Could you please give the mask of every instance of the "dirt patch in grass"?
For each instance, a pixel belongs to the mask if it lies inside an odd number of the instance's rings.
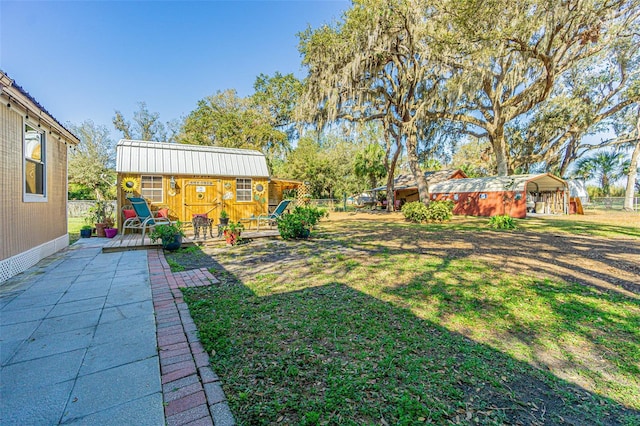
[[[185,293],[207,351],[216,351],[211,363],[222,378],[233,412],[242,424],[415,424],[419,423],[548,424],[637,424],[640,420],[640,257],[640,230],[619,218],[608,223],[547,218],[519,221],[520,229],[512,233],[487,230],[487,219],[459,218],[442,225],[407,224],[398,213],[333,214],[317,228],[309,241],[255,240],[243,246],[203,248],[191,259],[175,259],[192,267],[210,267],[224,284]]]
[[[218,266],[218,264],[213,258],[211,254],[204,250],[202,246],[189,246],[191,247],[182,248],[176,251],[172,252],[165,251],[164,255],[168,262],[173,272],[204,268],[212,268]]]

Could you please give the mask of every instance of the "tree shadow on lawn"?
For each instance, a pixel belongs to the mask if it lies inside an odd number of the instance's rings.
[[[219,252],[220,272],[234,283],[236,276],[261,297],[247,293],[247,300],[253,300],[257,311],[247,308],[242,314],[255,324],[271,324],[266,332],[290,332],[290,325],[273,319],[271,312],[298,294],[313,296],[312,287],[345,282],[356,293],[380,302],[382,307],[398,306],[410,309],[421,327],[440,327],[440,332],[475,340],[488,360],[500,353],[504,358],[492,367],[493,381],[507,358],[514,363],[527,372],[516,381],[506,374],[507,382],[521,383],[518,395],[527,393],[526,378],[554,380],[548,370],[560,378],[551,399],[564,395],[563,408],[553,411],[570,423],[574,414],[569,408],[572,404],[593,405],[575,424],[600,422],[614,424],[624,418],[625,408],[615,402],[612,416],[597,417],[596,412],[609,410],[581,396],[566,397],[563,390],[571,382],[636,407],[638,389],[638,332],[640,328],[638,289],[632,278],[639,268],[632,260],[640,254],[637,243],[599,238],[498,232],[438,231],[415,225],[352,222],[349,226],[321,227],[312,240],[292,242],[275,241]],[[498,405],[506,395],[502,392],[483,422],[511,423],[521,417],[496,417],[497,413],[514,411]],[[467,412],[455,413],[429,405],[440,417],[420,415],[411,418],[433,418],[468,421]],[[304,413],[306,405],[295,404],[301,397],[292,399],[295,409],[269,406],[264,411]],[[370,410],[356,415],[354,422],[376,423],[381,421]],[[362,348],[347,349],[343,341],[336,357],[350,358]],[[292,306],[290,311],[299,323],[306,323],[304,307]],[[379,334],[393,341],[395,329],[384,324]],[[251,394],[250,387],[239,387],[238,405]],[[251,375],[256,366],[249,362],[246,370],[234,370],[232,375]],[[217,319],[205,321],[223,329],[230,327],[229,323]],[[338,304],[336,308],[322,307],[354,312],[357,306]],[[304,352],[315,340],[311,339],[294,350]],[[241,290],[217,293],[223,300]],[[542,372],[514,358],[526,361],[548,371]],[[633,420],[639,421],[637,411],[625,411]],[[276,346],[288,347],[289,340],[281,338]],[[401,418],[403,408],[385,419]],[[254,356],[252,344],[240,350]],[[287,374],[304,371],[294,364]],[[233,311],[235,307],[222,303],[220,309]],[[287,320],[289,310],[285,309],[278,318]],[[458,349],[445,351],[455,360]],[[393,404],[398,407],[403,396],[396,395]],[[279,394],[263,398],[279,401]],[[450,408],[458,399],[453,398],[445,405]],[[237,298],[234,303],[242,306],[244,298]],[[319,334],[327,325],[318,323]],[[553,404],[546,402],[545,409],[547,413]],[[332,406],[324,403],[323,414]],[[560,416],[550,423],[562,423]],[[247,423],[253,424],[263,417],[258,417]],[[521,422],[532,425],[532,418]],[[359,358],[373,357],[368,352]],[[275,368],[278,356],[272,356]],[[404,422],[395,419],[390,424]],[[324,370],[316,374],[324,377]]]
[[[336,283],[259,297],[249,287],[233,281],[233,277],[227,272],[227,282],[221,285],[183,290],[203,343],[208,352],[215,351],[211,364],[221,377],[227,398],[239,424],[413,424],[450,422],[457,424],[637,424],[640,420],[640,412],[625,407],[610,399],[599,396],[432,322],[420,319],[409,310],[377,299],[340,283]]]
[[[350,225],[348,237],[341,241],[340,233],[333,230],[321,235],[325,241],[340,243],[368,255],[395,249],[446,258],[470,258],[483,257],[508,272],[531,274],[535,276],[574,282],[594,287],[606,292],[617,291],[625,295],[640,294],[640,240],[622,240],[572,235],[562,235],[533,232],[512,232],[481,230],[450,231],[439,229],[435,230],[428,225],[388,223],[378,224],[369,222]]]
[[[496,232],[426,232],[418,226],[387,225],[384,230],[354,226],[342,242],[336,232],[327,232],[323,245],[341,244],[350,248],[350,263],[355,261],[362,266],[361,284],[350,284],[359,290],[395,304],[411,308],[420,317],[436,321],[448,328],[507,352],[575,383],[606,394],[613,391],[628,403],[640,400],[640,367],[636,361],[640,356],[640,287],[638,283],[640,264],[632,261],[640,257],[640,245],[634,241],[584,237]],[[393,270],[397,280],[378,283],[375,269]],[[354,283],[353,274],[345,282]],[[349,274],[348,268],[342,268],[343,274]]]

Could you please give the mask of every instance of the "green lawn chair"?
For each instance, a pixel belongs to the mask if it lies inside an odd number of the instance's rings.
[[[251,223],[255,221],[256,225],[256,229],[259,230],[261,222],[267,223],[269,226],[275,223],[278,218],[281,217],[292,201],[293,200],[282,200],[278,205],[275,210],[271,213],[266,215],[253,216],[249,218],[244,218],[240,221],[249,221],[249,227],[251,227]]]
[[[123,224],[123,233],[128,229],[142,230],[142,240],[144,240],[145,234],[147,229],[151,229],[156,226],[162,224],[171,224],[171,223],[168,217],[160,216],[154,216],[146,200],[140,197],[130,197],[128,200],[136,213],[136,217],[127,219]]]

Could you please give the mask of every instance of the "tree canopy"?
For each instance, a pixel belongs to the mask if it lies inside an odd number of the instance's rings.
[[[80,143],[70,150],[68,164],[68,179],[69,183],[81,185],[89,188],[97,200],[104,200],[116,181],[114,168],[115,154],[114,144],[109,135],[109,130],[104,126],[96,125],[92,120],[86,120],[79,125],[69,124],[70,130],[80,139]]]
[[[277,117],[283,118],[277,111],[272,111],[269,107],[270,103],[266,101],[267,95],[262,96],[263,103],[257,103],[251,98],[240,98],[235,90],[227,90],[208,97],[199,101],[196,109],[187,116],[178,140],[181,143],[250,149],[258,150],[264,153],[270,161],[277,157],[285,155],[289,148],[289,141],[286,133],[275,126]],[[284,125],[282,120],[280,124]]]
[[[173,141],[167,138],[167,133],[165,125],[159,120],[159,113],[150,113],[145,102],[138,102],[138,110],[133,113],[133,122],[126,120],[121,112],[116,110],[113,119],[113,123],[116,129],[122,133],[125,139],[135,139],[148,141],[165,142]],[[176,125],[169,123],[171,128]]]
[[[303,88],[303,83],[291,74],[283,75],[277,71],[272,77],[261,73],[256,79],[254,86],[255,93],[251,96],[252,104],[261,106],[267,110],[272,118],[272,123],[273,127],[286,133],[290,141],[298,137],[297,128],[294,117],[294,111]]]
[[[629,78],[625,78],[630,50],[621,40],[631,41],[640,11],[638,0],[548,2],[544,0],[489,1],[427,0],[357,0],[338,23],[302,33],[300,47],[309,75],[301,104],[302,117],[319,124],[342,119],[357,121],[384,120],[395,127],[404,146],[423,201],[428,200],[428,190],[418,163],[418,149],[436,134],[446,134],[448,126],[459,133],[489,141],[499,175],[505,175],[539,161],[550,160],[561,151],[565,139],[561,136],[537,138],[522,136],[529,132],[536,113],[543,117],[553,110],[552,104],[543,111],[543,104],[567,91],[557,90],[560,81],[569,82],[572,74],[588,72],[592,79],[602,78],[603,59],[618,51],[618,73],[609,71],[610,94],[599,94],[599,107],[587,121],[593,122],[606,117],[606,109],[623,107],[630,101]],[[564,120],[561,127],[568,128],[582,119],[575,113],[572,119]],[[591,126],[580,126],[583,135]],[[578,99],[578,90],[571,97]]]
[[[368,145],[362,150],[356,153],[354,160],[354,169],[356,176],[366,179],[369,187],[368,189],[376,188],[378,180],[386,176],[387,170],[384,163],[385,155],[384,149],[378,143],[373,143]]]

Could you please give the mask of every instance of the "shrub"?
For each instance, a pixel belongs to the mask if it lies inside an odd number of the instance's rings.
[[[327,215],[327,213],[324,209],[320,209],[313,207],[296,207],[292,213],[286,214],[277,219],[279,233],[284,240],[306,238],[310,235],[311,228],[316,225],[321,218]]]
[[[401,211],[405,218],[410,221],[415,223],[419,223],[423,222],[427,220],[427,207],[421,201],[417,201],[405,203],[402,207]]]
[[[421,201],[410,202],[403,205],[401,211],[407,220],[417,223],[426,222],[441,222],[450,220],[453,215],[453,209],[454,203],[450,200],[445,200],[441,201],[433,201],[427,207]]]
[[[503,229],[512,230],[517,228],[516,222],[513,218],[508,215],[497,215],[491,217],[489,223],[489,227],[496,229]]]
[[[442,222],[451,220],[453,216],[453,212],[454,202],[451,200],[444,200],[440,201],[434,201],[430,203],[427,207],[427,221],[432,222]]]
[[[161,224],[154,227],[149,235],[150,240],[155,243],[156,241],[160,240],[164,243],[172,242],[177,234],[183,236],[185,235],[183,231],[181,222],[177,222],[174,224]]]

